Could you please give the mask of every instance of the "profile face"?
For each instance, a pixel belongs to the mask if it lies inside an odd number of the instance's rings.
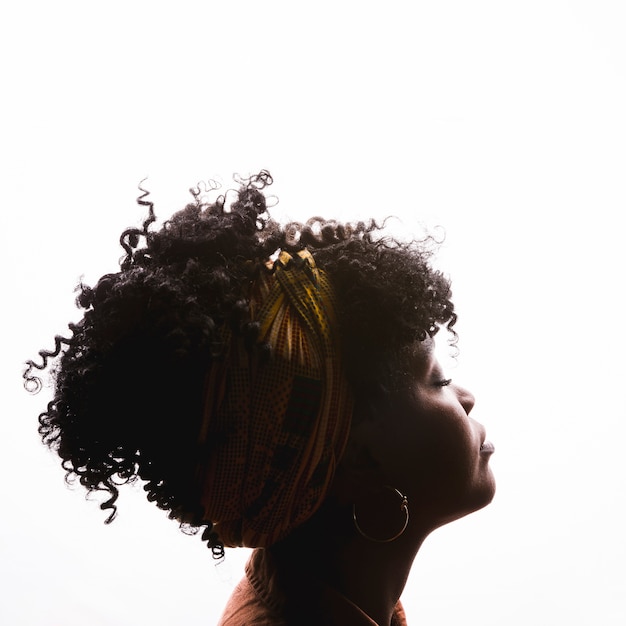
[[[388,415],[379,423],[372,448],[385,480],[408,497],[412,516],[418,516],[424,523],[434,528],[486,506],[494,498],[495,481],[488,461],[495,448],[486,440],[486,429],[470,416],[475,400],[471,393],[445,377],[434,351],[434,341],[428,340],[417,345],[411,354],[408,371],[410,381],[406,389],[393,400]]]

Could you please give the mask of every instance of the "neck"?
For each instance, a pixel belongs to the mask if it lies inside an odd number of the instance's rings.
[[[425,537],[410,542],[408,537],[401,537],[390,543],[375,543],[359,537],[345,546],[337,562],[339,590],[378,624],[382,626],[390,625],[393,612],[403,591],[414,560]]]
[[[285,580],[292,574],[299,572],[310,578],[339,592],[356,605],[380,626],[390,625],[395,607],[403,591],[415,557],[428,532],[418,533],[414,529],[405,533],[393,542],[378,543],[367,540],[356,533],[353,528],[332,528],[319,519],[306,524],[273,550],[278,558]]]

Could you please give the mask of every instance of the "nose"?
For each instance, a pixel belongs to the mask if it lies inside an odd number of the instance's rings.
[[[469,391],[463,387],[456,385],[456,390],[459,401],[465,410],[468,416],[475,404],[475,398],[473,394]]]

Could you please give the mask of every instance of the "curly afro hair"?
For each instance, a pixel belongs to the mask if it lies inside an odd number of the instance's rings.
[[[35,370],[49,370],[54,382],[54,397],[39,418],[42,440],[59,454],[68,480],[77,479],[89,491],[104,491],[108,498],[99,506],[109,512],[107,523],[115,517],[119,485],[141,479],[149,499],[185,525],[204,529],[203,538],[217,557],[223,554],[223,545],[202,516],[194,473],[200,452],[197,442],[203,402],[203,381],[212,361],[221,354],[223,325],[243,338],[248,349],[269,352],[256,341],[257,325],[250,318],[246,288],[259,272],[259,267],[281,249],[291,252],[307,248],[335,288],[347,379],[359,401],[388,392],[403,381],[402,349],[435,334],[442,324],[451,330],[456,320],[448,280],[429,265],[430,248],[422,242],[405,243],[385,237],[375,221],[346,224],[315,218],[304,224],[290,223],[283,227],[269,218],[264,190],[273,180],[266,170],[248,179],[237,179],[239,187],[229,207],[223,194],[211,203],[203,199],[198,189],[191,190],[195,200],[156,230],[153,206],[145,192],[137,201],[150,209],[142,228],[129,228],[121,234],[120,242],[126,253],[119,272],[102,276],[94,287],[79,285],[77,304],[84,312],[81,322],[69,325],[70,335],[55,337],[55,350],[40,350],[40,362],[28,361],[24,376],[26,387],[32,390],[41,386]]]

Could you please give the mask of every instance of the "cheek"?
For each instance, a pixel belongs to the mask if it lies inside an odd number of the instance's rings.
[[[420,428],[415,430],[415,444],[410,459],[413,485],[422,497],[435,501],[447,501],[461,498],[473,480],[479,455],[478,451],[480,443],[477,434],[466,416],[451,412],[447,414],[425,415]]]
[[[401,485],[415,497],[428,498],[439,496],[449,498],[453,491],[458,492],[462,490],[473,470],[480,446],[479,435],[475,432],[469,419],[460,405],[442,402],[413,402],[409,405],[401,407],[392,413],[389,420],[379,426],[371,440],[376,451],[375,458],[379,463],[384,479],[398,489]]]

